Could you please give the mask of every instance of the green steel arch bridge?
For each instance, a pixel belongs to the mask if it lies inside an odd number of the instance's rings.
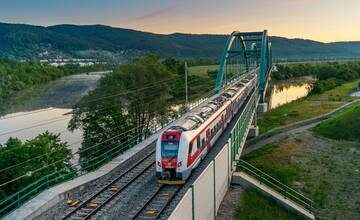
[[[267,29],[261,32],[243,32],[235,31],[230,34],[224,47],[222,56],[220,62],[215,86],[214,91],[217,93],[230,84],[237,81],[249,73],[255,71],[258,76],[258,86],[241,113],[230,133],[228,142],[231,147],[231,160],[235,161],[239,159],[247,137],[250,136],[258,136],[258,128],[256,124],[256,116],[257,112],[263,112],[267,111],[267,104],[265,101],[265,95],[270,76],[273,69],[271,43],[269,40]],[[234,161],[234,166],[236,166]]]
[[[256,115],[257,111],[266,111],[265,94],[270,75],[273,69],[271,50],[271,44],[269,41],[268,32],[265,30],[261,32],[241,32],[235,31],[230,34],[224,48],[220,62],[214,92],[217,93],[237,82],[246,75],[255,71],[258,76],[258,87],[248,99],[247,103],[243,106],[241,111],[238,116],[233,118],[234,126],[228,129],[231,130],[224,135],[227,142],[231,147],[231,161],[235,170],[236,162],[240,156],[248,134],[256,136],[257,132],[256,119]],[[33,198],[37,195],[53,186],[54,182],[58,184],[63,179],[69,179],[63,171],[58,171],[44,176],[28,185],[24,188],[0,201],[0,218],[10,215],[8,214],[17,215],[14,211]],[[128,149],[142,142],[150,136],[148,132],[140,134],[129,141],[126,146],[120,145],[91,160],[95,163],[90,165],[92,166],[99,162],[108,162],[115,158],[122,153],[124,148]],[[86,173],[71,173],[72,177],[83,175]],[[74,170],[79,169],[74,166]]]

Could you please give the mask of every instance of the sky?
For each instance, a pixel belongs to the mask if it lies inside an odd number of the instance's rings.
[[[46,26],[57,24],[100,24],[166,34],[177,32],[190,33],[228,34],[235,30],[242,31],[258,31],[267,29],[272,36],[281,36],[291,38],[305,38],[324,42],[345,41],[360,41],[360,0],[0,0],[0,22],[13,23],[22,23]]]

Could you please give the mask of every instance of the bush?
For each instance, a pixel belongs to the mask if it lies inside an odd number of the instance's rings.
[[[344,82],[345,81],[334,78],[330,78],[332,79],[323,80],[319,80],[315,82],[312,86],[310,93],[310,95],[315,94],[319,94],[332,89],[343,84]]]

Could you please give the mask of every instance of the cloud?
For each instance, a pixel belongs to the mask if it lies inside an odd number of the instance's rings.
[[[175,7],[176,6],[167,6],[169,7],[162,8],[155,11],[150,12],[136,17],[133,19],[138,20],[142,20],[151,19],[161,16],[165,14],[167,14],[173,11],[174,11]]]

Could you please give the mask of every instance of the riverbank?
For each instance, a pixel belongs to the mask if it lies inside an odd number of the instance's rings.
[[[96,72],[92,73],[77,74],[65,77],[45,83],[42,85],[36,85],[30,88],[16,93],[5,103],[1,106],[2,111],[0,111],[1,118],[0,129],[0,143],[5,143],[11,137],[16,137],[23,141],[30,139],[47,130],[56,134],[60,134],[61,140],[68,142],[72,151],[77,151],[80,145],[82,137],[82,131],[78,130],[71,132],[67,130],[68,123],[72,116],[66,114],[72,111],[71,107],[77,103],[83,96],[96,87],[99,79],[109,72]]]
[[[268,131],[277,127],[283,126],[315,117],[329,112],[353,100],[357,99],[357,97],[350,97],[349,94],[355,90],[357,84],[360,80],[358,78],[357,80],[347,83],[335,88],[325,92],[321,94],[312,95],[302,98],[281,106],[277,108],[269,110],[268,112],[259,114],[258,118],[258,122],[260,133],[264,133]]]

